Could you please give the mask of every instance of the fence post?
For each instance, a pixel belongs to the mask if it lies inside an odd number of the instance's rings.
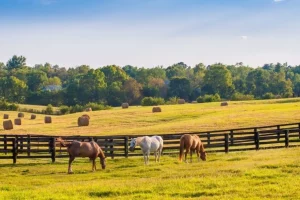
[[[7,150],[7,137],[8,136],[4,135],[4,145],[5,155],[8,153],[6,152]]]
[[[277,140],[279,143],[280,139],[280,125],[277,125]]]
[[[207,135],[207,144],[210,145],[210,132],[208,132]]]
[[[129,139],[127,135],[124,139],[125,155],[125,157],[128,158],[128,141]]]
[[[225,138],[225,153],[228,153],[229,151],[229,138],[228,134],[224,134]]]
[[[30,145],[31,141],[31,137],[28,133],[27,138],[27,155],[30,156],[30,155],[31,145],[30,147],[31,143]]]
[[[12,151],[13,155],[13,164],[16,164],[17,158],[17,147],[18,149],[17,144],[17,139],[16,138],[12,138],[12,143],[13,147]]]
[[[259,142],[260,144],[260,139],[259,132],[256,130],[254,134],[254,138],[255,142],[256,150],[259,150],[260,146],[259,148],[260,145]]]
[[[233,132],[233,130],[230,130],[230,138],[231,144],[232,146],[234,142],[234,138],[232,137],[234,137]]]
[[[114,153],[113,149],[114,147],[113,143],[113,139],[110,139],[111,145],[110,146],[110,150],[111,158],[114,159]]]
[[[288,148],[289,146],[289,130],[284,130],[285,136],[285,147]]]
[[[20,153],[23,153],[23,140],[23,136],[20,136],[20,150],[22,150]]]
[[[300,138],[300,123],[298,124],[299,134],[299,140]]]
[[[50,138],[50,149],[52,162],[54,163],[55,161],[56,152],[55,137],[51,137],[53,138]]]

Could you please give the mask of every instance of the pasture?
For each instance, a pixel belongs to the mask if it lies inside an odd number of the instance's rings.
[[[97,199],[101,198],[106,199],[182,199],[186,198],[193,199],[300,199],[299,185],[300,181],[300,148],[289,148],[287,149],[276,149],[246,152],[231,153],[227,154],[221,153],[209,153],[207,162],[179,163],[177,157],[163,156],[160,163],[154,163],[152,154],[149,166],[144,166],[142,157],[130,158],[108,159],[106,171],[101,170],[97,159],[97,171],[93,173],[89,159],[77,158],[73,164],[74,175],[67,174],[67,159],[60,159],[55,163],[51,163],[47,160],[22,160],[16,165],[12,165],[10,161],[0,162],[0,199]]]
[[[140,134],[155,134],[178,133],[215,130],[271,125],[300,122],[300,98],[295,98],[291,99],[283,99],[269,100],[251,101],[229,102],[229,106],[225,107],[221,107],[219,103],[186,104],[178,105],[167,105],[159,106],[163,109],[161,113],[152,113],[152,107],[130,106],[127,110],[120,107],[108,110],[78,113],[60,116],[52,116],[53,124],[44,124],[44,115],[37,115],[37,119],[30,121],[30,113],[26,113],[21,126],[14,126],[14,130],[4,131],[1,126],[0,134],[33,134],[56,135],[117,135]],[[76,119],[84,113],[89,114],[91,118],[89,127],[78,127]],[[10,119],[17,118],[17,112],[0,111],[0,116],[6,113],[10,115]],[[2,116],[0,122],[2,124]]]

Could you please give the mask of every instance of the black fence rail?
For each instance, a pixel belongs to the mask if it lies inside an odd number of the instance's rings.
[[[201,139],[207,152],[227,152],[254,150],[273,148],[279,148],[295,146],[300,146],[300,123],[295,123],[291,124],[284,124],[272,126],[256,127],[236,129],[201,132],[194,132],[188,134],[197,134]],[[29,135],[0,135],[0,159],[12,159],[14,164],[19,159],[42,158],[46,158],[51,159],[53,163],[58,158],[68,157],[67,149],[54,141],[58,136],[52,136],[28,134]],[[129,152],[128,149],[131,138],[142,136],[143,135],[132,135],[128,136],[60,136],[67,141],[79,140],[77,141],[96,141],[105,153],[106,156],[111,158],[120,157],[141,156],[141,151]],[[181,136],[187,133],[178,133],[176,134],[165,134],[161,135],[164,141],[163,155],[179,153],[179,141]]]

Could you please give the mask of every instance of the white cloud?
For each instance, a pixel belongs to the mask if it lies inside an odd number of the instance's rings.
[[[244,40],[247,40],[248,38],[248,36],[241,36],[240,38]]]
[[[285,1],[286,0],[272,0],[277,3]]]

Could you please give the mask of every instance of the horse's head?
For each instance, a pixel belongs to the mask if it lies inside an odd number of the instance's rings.
[[[129,150],[132,152],[135,150],[136,142],[136,138],[132,138],[130,144]]]
[[[207,155],[205,151],[201,152],[200,153],[200,157],[203,161],[207,161],[206,160]]]
[[[105,169],[106,167],[106,159],[107,158],[103,157],[104,158],[100,157],[100,162],[102,169]]]

